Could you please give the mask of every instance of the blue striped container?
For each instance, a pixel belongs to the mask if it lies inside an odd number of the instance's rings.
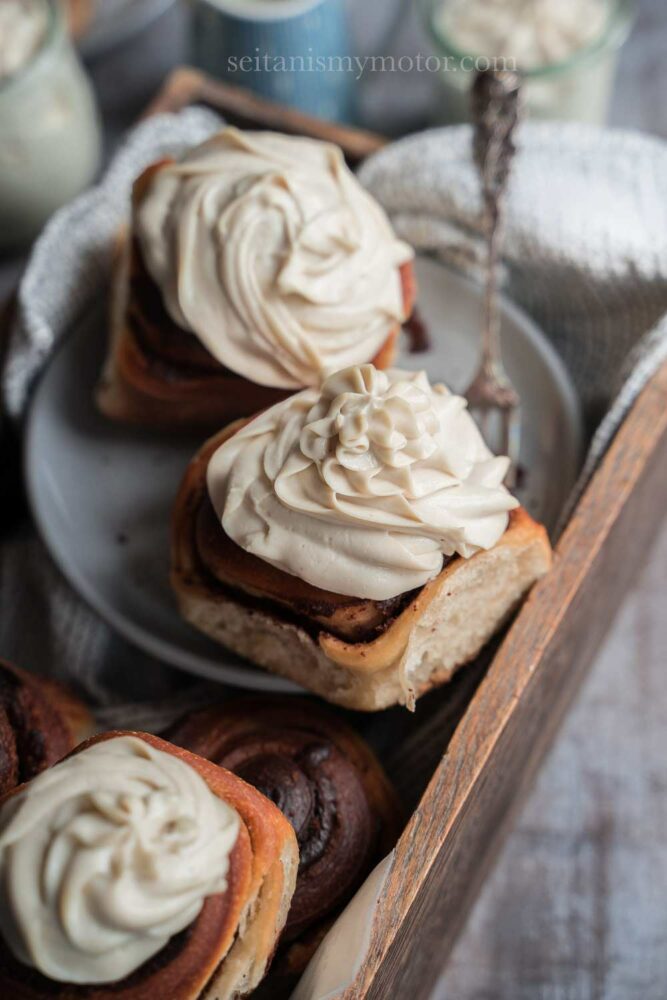
[[[353,121],[357,73],[352,62],[344,0],[195,0],[192,19],[192,43],[194,63],[210,74],[250,89],[261,95],[329,120]]]

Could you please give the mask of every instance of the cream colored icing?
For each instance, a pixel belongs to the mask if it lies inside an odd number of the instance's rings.
[[[412,249],[395,237],[384,211],[348,170],[339,147],[310,139],[267,133],[246,133],[228,127],[175,163],[158,171],[135,212],[134,225],[149,272],[161,290],[166,309],[177,324],[196,335],[214,357],[231,370],[259,384],[295,389],[319,383],[322,373],[373,359],[394,327],[405,319],[399,266],[413,257]]]
[[[385,372],[368,365],[346,369],[329,377],[320,390],[306,390],[263,412],[221,445],[209,461],[207,477],[209,496],[225,531],[241,547],[282,570],[328,591],[382,601],[423,585],[441,571],[444,556],[458,554],[466,558],[495,544],[508,526],[508,511],[519,504],[502,485],[510,460],[491,455],[466,407],[466,401],[439,384],[431,387],[425,373]]]
[[[207,896],[225,891],[229,857],[239,830],[238,814],[210,791],[204,779],[180,758],[160,750],[133,736],[121,736],[98,743],[45,771],[4,804],[0,812],[0,932],[16,958],[54,980],[82,984],[116,981],[133,972],[197,917]]]
[[[454,43],[461,52],[484,56],[503,56],[515,60],[517,68],[527,70],[564,61],[592,43],[601,36],[609,16],[609,0],[444,0],[435,17],[435,23]]]
[[[41,45],[47,29],[47,12],[45,4],[39,0],[0,0],[0,82],[22,69],[30,60]]]

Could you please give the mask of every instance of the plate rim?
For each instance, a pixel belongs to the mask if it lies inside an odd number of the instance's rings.
[[[50,557],[65,580],[92,611],[124,640],[150,656],[169,666],[209,680],[235,687],[274,693],[288,693],[303,694],[306,690],[296,683],[249,663],[245,665],[216,665],[197,654],[173,645],[150,630],[139,625],[119,611],[88,580],[80,571],[75,561],[66,559],[64,550],[57,542],[40,505],[34,443],[35,427],[39,417],[38,401],[41,389],[53,361],[76,331],[79,325],[85,322],[86,313],[94,311],[95,304],[84,311],[59,341],[33,386],[26,416],[22,459],[23,477],[29,508],[39,535]]]
[[[96,299],[87,305],[58,341],[32,387],[25,420],[23,456],[23,475],[29,508],[41,539],[53,561],[64,578],[82,600],[112,629],[123,639],[166,665],[218,683],[240,688],[276,693],[303,694],[305,689],[300,685],[251,663],[236,665],[216,664],[203,655],[175,645],[123,614],[80,571],[76,562],[67,556],[64,548],[60,546],[40,501],[35,441],[40,413],[39,401],[50,370],[55,360],[89,315],[100,309],[100,302]],[[572,460],[576,470],[581,468],[584,437],[580,406],[576,391],[563,362],[555,348],[533,319],[517,304],[501,293],[500,304],[502,312],[528,336],[535,350],[543,359],[557,387],[567,421],[567,434],[572,443]],[[427,265],[445,270],[451,278],[474,293],[479,295],[479,286],[473,279],[431,256],[420,255]]]
[[[565,408],[568,424],[568,432],[571,437],[573,448],[573,461],[579,473],[584,457],[585,437],[581,404],[574,385],[563,360],[549,337],[540,327],[536,320],[518,303],[501,290],[498,294],[498,299],[501,322],[503,313],[508,315],[516,325],[521,326],[528,335],[537,352],[546,359],[546,363],[558,386],[559,393],[566,403]],[[480,294],[480,284],[475,279],[440,260],[434,254],[416,253],[416,259],[443,269],[455,279]]]

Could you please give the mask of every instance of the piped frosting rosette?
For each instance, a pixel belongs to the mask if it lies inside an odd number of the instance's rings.
[[[120,980],[160,951],[170,938],[196,920],[207,896],[226,891],[230,855],[239,831],[238,813],[212,793],[203,778],[184,761],[133,736],[123,735],[92,745],[42,773],[6,802],[0,811],[0,927],[4,940],[20,963],[34,967],[50,979],[68,983],[94,984]]]
[[[378,371],[370,364],[333,373],[319,390],[306,390],[267,410],[240,429],[216,451],[209,463],[207,477],[210,499],[227,535],[239,546],[284,571],[327,591],[381,601],[421,587],[440,572],[445,558],[456,555],[466,558],[497,543],[508,525],[508,512],[519,504],[502,485],[510,460],[491,455],[462,399],[442,385],[431,386],[424,372]]]
[[[298,388],[319,383],[322,370],[332,370],[374,358],[393,330],[406,318],[399,267],[413,258],[413,249],[395,237],[384,210],[362,187],[346,165],[339,147],[310,139],[227,128],[176,162],[160,167],[135,210],[134,226],[147,268],[160,289],[166,309],[179,326],[197,336],[211,354],[228,369],[258,384],[282,388]]]

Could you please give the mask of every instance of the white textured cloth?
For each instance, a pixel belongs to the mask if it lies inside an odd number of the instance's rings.
[[[659,139],[574,125],[534,124],[523,126],[510,192],[505,252],[507,290],[548,334],[569,369],[580,396],[592,443],[577,491],[582,489],[641,387],[667,354],[667,146]],[[100,708],[102,722],[158,728],[189,703],[209,698],[211,689],[159,664],[115,637],[61,580],[39,540],[28,527],[5,544],[0,561],[0,591],[3,595],[0,642],[2,654],[36,670],[76,680]],[[208,111],[193,108],[178,115],[156,117],[135,127],[101,184],[55,215],[38,241],[20,288],[18,321],[10,344],[2,387],[7,408],[16,419],[24,412],[31,382],[55,344],[91,300],[103,293],[107,281],[114,233],[127,212],[131,182],[146,163],[202,140],[219,126],[219,119]],[[469,272],[480,271],[481,202],[471,157],[469,128],[463,126],[418,134],[390,145],[365,163],[359,176],[387,209],[399,234],[417,247]]]
[[[632,352],[667,312],[667,144],[643,135],[570,124],[532,124],[523,126],[518,137],[518,153],[510,185],[503,256],[506,267],[506,289],[552,339],[576,384],[590,431],[608,409],[638,359]],[[396,142],[372,158],[361,170],[360,178],[388,210],[398,233],[420,250],[435,252],[444,260],[471,272],[480,271],[482,209],[477,180],[470,159],[470,129],[466,126],[428,131]],[[653,369],[665,353],[665,328],[643,346],[642,381],[648,376],[647,353],[652,355]]]

